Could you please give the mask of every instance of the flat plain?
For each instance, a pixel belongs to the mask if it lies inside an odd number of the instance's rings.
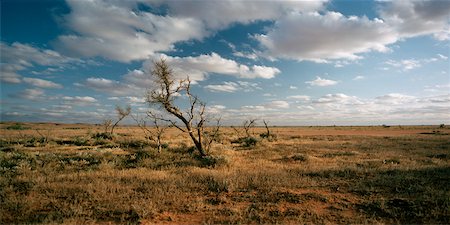
[[[145,138],[144,132],[137,126],[120,126],[112,138],[107,138],[100,135],[103,129],[100,125],[37,123],[1,123],[0,131],[0,224],[38,223],[43,224],[63,223],[68,224],[180,224],[305,224],[380,224],[405,223],[450,224],[450,127],[443,126],[269,127],[274,136],[267,138],[259,137],[266,129],[259,126],[251,130],[255,143],[238,143],[239,134],[229,127],[221,128],[218,142],[213,144],[208,157],[198,157],[187,136],[170,127],[163,136],[164,148],[159,154],[153,143]]]

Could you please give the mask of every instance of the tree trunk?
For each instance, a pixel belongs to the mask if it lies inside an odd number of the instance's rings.
[[[202,146],[201,142],[198,141],[195,137],[192,132],[189,132],[189,134],[195,145],[195,146],[199,152],[202,157],[207,156],[206,152],[203,150],[203,146]]]

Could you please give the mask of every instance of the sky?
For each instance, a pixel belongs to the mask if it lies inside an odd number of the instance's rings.
[[[0,80],[1,84],[1,121],[77,123],[102,123],[105,119],[116,118],[114,107],[131,105],[133,115],[144,115],[151,107],[145,100],[146,92],[155,87],[151,74],[153,61],[164,58],[179,79],[189,76],[193,83],[191,91],[207,104],[207,113],[213,117],[221,117],[224,125],[238,124],[247,119],[267,120],[270,125],[395,125],[450,124],[450,1],[442,0],[391,1],[385,0],[364,1],[354,0],[287,0],[281,1],[259,0],[185,0],[1,0]],[[183,95],[177,102],[183,107]]]

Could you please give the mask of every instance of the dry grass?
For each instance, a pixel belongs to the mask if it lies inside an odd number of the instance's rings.
[[[224,128],[221,143],[215,145],[209,158],[199,158],[190,149],[190,141],[175,130],[169,130],[164,138],[168,147],[158,155],[153,144],[146,141],[142,132],[137,127],[121,127],[117,129],[117,136],[112,139],[93,138],[94,134],[102,131],[102,127],[90,125],[44,124],[20,124],[2,123],[0,127],[0,224],[40,223],[95,224],[109,223],[218,224],[280,223],[287,224],[312,223],[316,224],[355,223],[450,223],[450,134],[450,129],[435,126],[399,127],[277,127],[272,130],[277,136],[276,140],[259,140],[255,146],[247,147],[235,142],[237,138],[232,129]],[[264,128],[255,128],[255,136],[264,132]]]

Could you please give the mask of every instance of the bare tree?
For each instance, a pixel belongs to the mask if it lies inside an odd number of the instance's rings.
[[[271,136],[271,135],[268,125],[268,121],[267,123],[264,119],[263,122],[265,126],[266,130],[266,134],[265,135],[267,138]]]
[[[208,130],[204,130],[204,128],[202,128],[202,133],[204,137],[203,139],[203,143],[202,143],[207,153],[208,152],[209,152],[213,142],[217,142],[219,141],[220,131],[220,126],[221,128],[220,121],[221,120],[220,118],[216,120],[216,125],[210,128],[212,129]]]
[[[251,119],[244,121],[243,126],[245,133],[247,137],[251,137],[252,135],[250,133],[250,129],[254,127],[256,124],[256,119]]]
[[[241,137],[243,138],[248,138],[253,136],[250,133],[251,128],[253,128],[256,124],[256,119],[248,119],[250,120],[245,120],[242,124],[241,128],[242,127],[243,131],[244,129],[245,136]],[[236,127],[232,126],[231,126],[234,130],[238,136],[242,136],[241,130]]]
[[[118,124],[121,121],[131,113],[131,107],[129,106],[128,105],[125,109],[120,107],[121,106],[116,106],[115,110],[116,110],[118,116],[118,120],[112,125],[111,130],[111,134],[112,136],[115,128]]]
[[[204,147],[204,127],[207,121],[205,109],[207,105],[191,92],[191,82],[189,78],[177,81],[172,71],[163,58],[161,60],[153,63],[153,68],[152,72],[153,80],[156,85],[154,89],[150,90],[147,96],[147,101],[152,105],[158,106],[177,119],[182,122],[181,126],[177,124],[175,120],[170,118],[157,118],[169,123],[183,132],[188,134],[195,146],[201,156],[206,156],[207,154]],[[187,110],[182,110],[175,102],[176,97],[185,95],[188,105]]]
[[[265,138],[269,140],[270,141],[272,141],[276,139],[276,134],[272,133],[269,128],[268,122],[265,120],[263,120],[263,121],[266,131],[265,133],[261,133],[260,136],[261,138]]]
[[[110,119],[105,119],[102,124],[105,130],[104,133],[108,133],[108,131],[112,124],[112,120]]]
[[[147,113],[147,117],[151,119],[151,121],[153,124],[153,129],[150,129],[146,124],[146,120],[144,119],[138,119],[137,116],[132,116],[132,117],[136,122],[140,128],[145,132],[146,138],[156,143],[158,151],[158,153],[160,153],[162,149],[162,138],[165,132],[165,130],[169,127],[163,125],[159,123],[161,117],[150,111],[148,112]]]

